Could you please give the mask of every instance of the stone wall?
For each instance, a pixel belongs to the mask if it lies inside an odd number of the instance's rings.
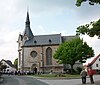
[[[51,70],[55,71],[59,71],[62,70],[62,65],[57,63],[55,59],[53,57],[54,52],[57,50],[58,46],[42,46],[44,47],[37,46],[39,47],[24,47],[24,68],[28,70],[30,68],[31,71],[32,69],[32,65],[36,66],[34,65],[36,65],[38,71],[42,71],[42,70],[44,66],[44,71],[46,72],[50,72]],[[52,49],[52,65],[46,65],[46,49],[49,47]],[[37,56],[35,58],[31,56],[31,52],[34,51],[38,52],[37,53]],[[42,60],[42,51],[43,53],[44,60]],[[43,62],[41,61],[44,61],[44,65],[43,67]],[[43,48],[43,52],[42,50]]]

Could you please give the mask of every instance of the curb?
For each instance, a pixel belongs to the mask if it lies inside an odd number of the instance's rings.
[[[70,77],[43,77],[31,76],[25,76],[27,77],[31,77],[36,79],[40,79],[49,80],[59,80],[57,79],[61,80],[65,79],[63,80],[67,79],[69,80],[70,79],[81,79],[81,77],[74,77],[76,78]],[[89,78],[88,76],[87,78]]]
[[[71,79],[81,79],[79,78],[42,78],[32,77],[38,79],[50,80],[60,80]]]

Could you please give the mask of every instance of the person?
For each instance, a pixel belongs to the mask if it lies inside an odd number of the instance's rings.
[[[95,84],[94,83],[93,75],[94,73],[91,66],[88,68],[88,76],[89,74],[91,84]]]
[[[82,79],[82,83],[85,84],[86,84],[86,80],[87,72],[86,73],[85,69],[83,69],[80,74],[80,75]]]

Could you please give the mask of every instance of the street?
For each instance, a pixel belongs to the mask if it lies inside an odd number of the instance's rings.
[[[1,84],[0,82],[0,85],[50,85],[43,82],[31,77],[19,76],[10,75],[8,76],[9,75],[5,75],[3,76],[4,80]]]
[[[57,79],[44,79],[38,78],[31,76],[17,76],[13,75],[7,76],[9,75],[5,75],[3,76],[4,80],[1,84],[0,82],[0,85],[83,85],[81,83],[81,79],[59,79],[61,78]],[[98,84],[91,84],[94,85],[100,85],[100,75],[95,75],[94,78],[95,83],[97,81],[99,81]],[[89,78],[88,77],[87,79],[87,83],[89,83],[85,85],[90,85],[89,81],[90,82]]]
[[[50,85],[81,85],[81,78],[79,79],[37,79],[40,80],[49,84]],[[94,75],[94,81],[97,83],[95,84],[91,84],[94,85],[100,85],[100,75]],[[86,85],[90,85],[90,80],[88,76],[87,78],[87,82],[88,84]],[[99,82],[96,82],[97,81]]]

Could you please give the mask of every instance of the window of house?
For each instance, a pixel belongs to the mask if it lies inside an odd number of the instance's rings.
[[[100,57],[99,60],[100,62]]]
[[[98,64],[96,64],[96,67],[98,67]]]

